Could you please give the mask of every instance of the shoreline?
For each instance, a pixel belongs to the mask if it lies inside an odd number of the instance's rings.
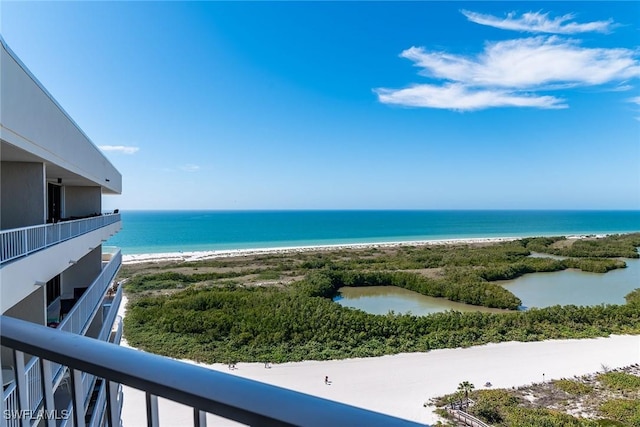
[[[512,237],[486,237],[466,238],[436,239],[392,242],[354,243],[319,245],[238,249],[199,251],[185,251],[158,253],[134,254],[123,255],[123,264],[134,264],[150,262],[180,261],[189,262],[228,257],[276,254],[285,254],[307,252],[315,252],[350,249],[393,248],[407,246],[451,245],[462,244],[481,244],[513,241],[528,237],[537,237],[539,236]],[[582,239],[590,237],[601,238],[609,234],[596,234],[594,235],[562,235],[568,239]]]

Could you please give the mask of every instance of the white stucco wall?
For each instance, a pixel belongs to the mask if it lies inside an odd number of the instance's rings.
[[[25,298],[18,304],[5,312],[4,315],[17,318],[42,325],[45,324],[46,317],[45,286],[39,287]]]
[[[63,272],[61,276],[61,295],[62,299],[70,299],[74,298],[74,289],[88,287],[102,270],[102,251],[100,245],[82,258],[77,260],[77,264],[72,265]]]
[[[41,224],[45,223],[46,209],[45,202],[46,192],[45,187],[44,166],[40,163],[10,162],[0,162],[0,229],[9,229]]]
[[[101,203],[102,195],[100,187],[83,187],[65,186],[64,197],[64,204],[65,208],[64,213],[64,217],[82,217],[101,213]]]

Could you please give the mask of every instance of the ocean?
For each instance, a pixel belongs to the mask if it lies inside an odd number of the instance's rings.
[[[120,247],[123,254],[163,253],[167,252],[265,248],[407,241],[491,237],[514,237],[626,233],[640,231],[640,211],[443,211],[404,211],[400,210],[374,211],[335,210],[327,211],[128,211],[122,211],[123,229],[105,244]]]

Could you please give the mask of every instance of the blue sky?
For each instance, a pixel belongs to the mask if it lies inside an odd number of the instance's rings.
[[[640,4],[635,2],[416,2],[398,3],[376,2],[270,2],[248,3],[204,2],[3,2],[0,25],[4,40],[123,174],[123,195],[104,197],[106,209],[640,209]]]

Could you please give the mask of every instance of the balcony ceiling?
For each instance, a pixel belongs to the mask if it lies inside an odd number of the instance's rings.
[[[59,177],[64,185],[75,186],[96,186],[96,183],[61,167],[46,161],[39,157],[33,154],[20,149],[12,145],[2,141],[0,147],[0,161],[25,162],[46,163],[46,178],[48,182],[57,182]],[[103,190],[106,190],[103,186]]]

